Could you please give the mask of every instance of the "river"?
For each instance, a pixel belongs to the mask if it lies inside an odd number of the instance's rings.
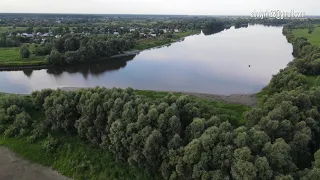
[[[115,87],[125,88],[130,87],[137,89],[207,93],[226,95],[235,94],[246,94],[257,93],[268,84],[273,75],[286,66],[293,59],[292,52],[292,46],[282,34],[282,27],[270,27],[259,25],[252,25],[247,28],[242,28],[238,29],[232,28],[215,34],[209,35],[200,34],[186,37],[184,41],[171,44],[167,46],[144,51],[134,56],[116,59],[110,61],[79,65],[75,65],[67,67],[36,70],[14,71],[0,71],[0,91],[14,93],[29,93],[35,90],[40,90],[46,88],[73,87],[88,87],[103,86],[108,88]]]

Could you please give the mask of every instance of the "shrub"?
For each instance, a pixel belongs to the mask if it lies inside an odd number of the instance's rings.
[[[20,50],[20,56],[22,59],[27,58],[31,57],[30,56],[30,51],[27,46],[25,46],[25,45],[21,47]]]
[[[47,154],[55,152],[55,151],[58,146],[58,140],[52,137],[51,134],[48,134],[47,138],[43,141],[41,146],[44,151],[45,149],[45,151]]]

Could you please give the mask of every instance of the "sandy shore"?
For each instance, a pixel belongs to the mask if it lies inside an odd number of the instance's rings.
[[[239,94],[227,95],[209,94],[203,93],[185,92],[180,92],[180,93],[206,99],[216,101],[233,104],[239,104],[249,106],[256,106],[258,101],[256,94]],[[80,89],[82,89],[78,87],[62,87],[64,88],[59,88],[66,91],[74,91]],[[155,91],[158,92],[173,92],[174,94],[174,91]]]
[[[8,148],[2,147],[0,145],[0,179],[3,180],[70,180],[70,179],[63,176],[49,168],[39,165],[31,163],[28,161],[22,159],[15,154],[11,152]]]

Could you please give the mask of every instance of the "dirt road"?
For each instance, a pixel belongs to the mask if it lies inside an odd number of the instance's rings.
[[[0,180],[70,180],[70,179],[63,176],[47,167],[44,167],[40,165],[34,164],[22,159],[16,155],[8,149],[4,147],[0,146]]]

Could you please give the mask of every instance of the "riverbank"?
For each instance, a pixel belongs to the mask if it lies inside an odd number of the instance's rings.
[[[144,94],[155,94],[151,96],[158,96],[157,93],[161,94],[166,93],[172,93],[189,95],[194,97],[208,100],[212,101],[216,101],[229,104],[242,105],[248,106],[250,107],[254,107],[257,105],[258,101],[258,94],[239,94],[225,95],[211,94],[205,93],[185,92],[165,91],[145,90],[136,90],[136,92]],[[90,88],[70,87],[62,87],[61,90],[66,91],[76,91],[80,89],[88,89]],[[17,94],[19,95],[26,96],[31,94]],[[2,94],[13,94],[11,93],[6,93],[2,92]]]
[[[45,60],[40,61],[40,58],[46,58],[42,56],[40,57],[33,56],[31,60],[29,59],[21,60],[19,57],[19,53],[18,55],[19,49],[17,48],[5,48],[6,51],[10,50],[10,53],[1,53],[6,55],[1,59],[5,59],[7,57],[13,57],[14,55],[14,64],[11,60],[7,62],[7,60],[2,60],[5,62],[0,63],[0,71],[9,71],[28,70],[32,69],[33,70],[39,70],[54,67],[54,65],[51,65],[44,61]],[[165,41],[160,41],[157,39],[151,39],[147,38],[147,41],[140,42],[140,43],[131,50],[125,52],[121,54],[115,55],[108,57],[104,57],[92,60],[93,61],[88,62],[80,63],[82,64],[94,62],[98,62],[98,61],[114,59],[124,57],[136,55],[143,51],[166,46],[171,44],[174,43],[183,41],[185,37],[194,35],[200,33],[197,31],[190,31],[192,32],[182,34],[177,36],[177,38],[168,39]],[[74,64],[70,64],[68,65],[63,65],[65,66],[76,65]],[[16,53],[14,54],[11,53]]]
[[[46,69],[51,67],[55,67],[52,65],[47,64],[45,65],[32,65],[14,66],[10,66],[12,65],[6,66],[0,66],[0,71],[12,71],[25,70],[29,70],[29,69],[33,70],[37,70]],[[96,59],[89,62],[81,63],[83,64],[87,63],[96,62],[104,60],[110,60],[119,58],[123,57],[134,56],[141,52],[140,50],[134,50],[130,51],[127,51],[122,54],[112,56],[105,58]],[[74,65],[76,64],[71,64],[69,65],[64,65],[67,66]]]
[[[116,122],[111,122],[111,116],[99,116],[107,114],[120,114],[122,123],[127,121],[123,118],[127,117],[128,123],[123,123],[125,129],[129,129],[130,124],[137,125],[139,134],[133,132],[127,137],[136,137],[146,131],[148,137],[152,135],[152,130],[148,130],[143,125],[140,129],[139,123],[156,123],[151,127],[160,127],[169,123],[169,119],[175,120],[176,116],[171,113],[176,113],[180,118],[177,122],[181,131],[186,131],[193,121],[196,122],[201,119],[195,117],[202,117],[201,121],[227,121],[236,126],[241,126],[245,124],[244,112],[250,110],[248,106],[227,104],[195,97],[185,97],[178,93],[172,95],[167,92],[160,92],[126,89],[114,89],[96,88],[88,90],[83,90],[76,93],[66,91],[74,89],[69,88],[64,91],[47,91],[35,92],[32,96],[0,95],[1,102],[9,102],[0,105],[0,111],[6,113],[2,116],[7,116],[13,106],[23,110],[12,115],[10,120],[6,121],[0,134],[0,145],[8,148],[24,158],[51,168],[68,177],[75,179],[137,179],[141,180],[148,179],[163,179],[157,171],[151,174],[145,166],[129,165],[127,159],[119,159],[120,155],[115,150],[116,144],[122,141],[109,140],[113,137],[120,136],[109,132],[121,133],[121,131],[113,131]],[[87,129],[92,129],[80,121],[95,121],[96,117],[101,119],[105,124],[96,126],[106,130],[105,136],[109,139],[104,139],[99,136],[96,142],[90,138],[94,136],[85,135],[81,132],[87,133]],[[141,157],[149,157],[149,154],[145,155],[141,153],[146,151],[148,140],[144,138],[135,146],[131,145],[136,142],[129,140],[125,140],[134,151],[141,154]],[[89,108],[98,109],[103,106],[103,111],[96,111],[95,117],[85,118],[84,110]],[[21,116],[25,116],[28,125],[19,123]],[[148,112],[145,120],[141,119],[144,112],[139,108],[143,108]],[[115,103],[110,105],[111,109],[107,109],[106,102]],[[53,109],[66,106],[58,112]],[[164,151],[168,152],[167,147],[163,145]],[[165,122],[160,122],[163,115]],[[167,136],[163,129],[163,137]],[[155,150],[152,155],[159,152]],[[84,99],[87,104],[82,104]],[[135,154],[125,153],[131,156]],[[146,161],[139,161],[140,164]],[[151,120],[156,117],[156,121]],[[62,126],[62,122],[67,122]],[[75,125],[81,123],[81,126]],[[140,146],[144,148],[139,150]],[[95,123],[87,123],[90,125]]]
[[[253,107],[257,105],[258,99],[257,94],[238,94],[226,95],[210,94],[206,93],[186,92],[164,91],[144,90],[137,90],[135,91],[140,92],[153,93],[151,92],[158,93],[178,93],[193,96],[199,98],[205,99],[213,101],[217,101],[230,104],[235,104],[248,106]],[[71,87],[62,87],[61,89],[65,91],[76,91],[80,89],[87,89],[89,88]]]

